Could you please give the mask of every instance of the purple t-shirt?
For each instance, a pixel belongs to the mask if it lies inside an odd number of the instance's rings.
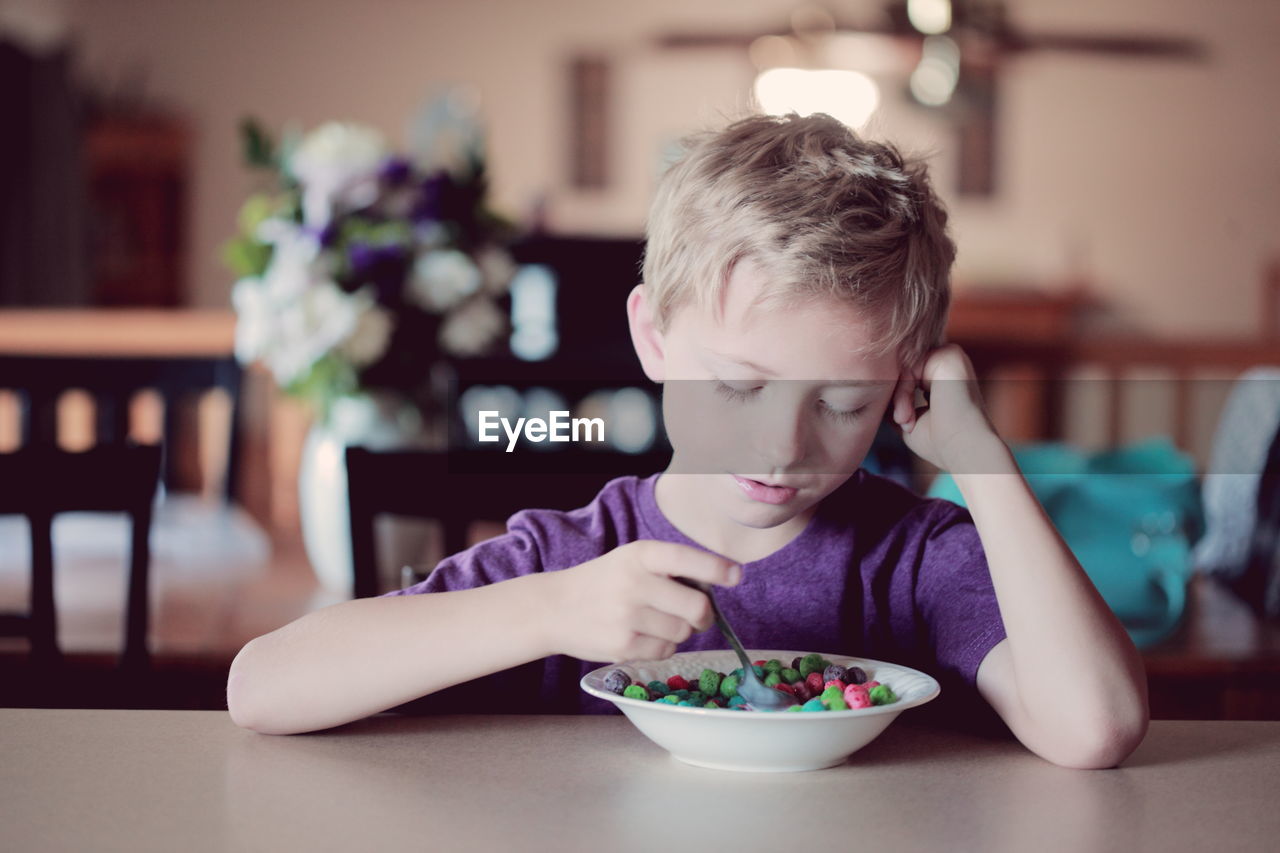
[[[747,647],[789,649],[867,657],[911,666],[933,675],[947,688],[972,693],[978,665],[1005,634],[983,549],[968,512],[946,500],[924,499],[888,479],[860,471],[821,503],[805,530],[778,551],[743,566],[743,579],[737,587],[717,589],[717,601]],[[389,595],[430,593],[471,588],[526,574],[571,568],[634,540],[651,539],[702,547],[675,528],[659,509],[654,495],[657,474],[645,478],[623,477],[608,482],[589,505],[569,512],[540,509],[521,510],[508,519],[508,532],[444,559],[423,582]],[[558,655],[440,692],[423,700],[425,710],[504,710],[517,713],[609,713],[615,707],[580,690],[579,678],[601,664]],[[680,651],[728,648],[714,626],[679,645]]]

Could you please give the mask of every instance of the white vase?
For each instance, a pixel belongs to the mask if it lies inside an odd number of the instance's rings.
[[[319,581],[332,591],[348,596],[352,594],[353,570],[345,449],[357,445],[376,450],[385,450],[425,446],[425,433],[415,411],[391,396],[361,395],[334,400],[328,420],[311,425],[302,450],[299,478],[299,509],[306,553]],[[381,589],[396,588],[401,565],[420,563],[426,551],[430,528],[423,520],[379,518],[375,530],[378,558],[378,576]]]

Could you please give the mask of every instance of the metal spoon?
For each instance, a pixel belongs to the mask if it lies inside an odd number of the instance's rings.
[[[717,627],[729,642],[742,664],[743,676],[738,686],[738,692],[753,709],[764,711],[775,711],[799,704],[798,700],[792,695],[765,685],[756,674],[751,660],[746,653],[740,641],[720,609],[710,585],[684,577],[675,577],[674,579],[707,595],[711,605]]]

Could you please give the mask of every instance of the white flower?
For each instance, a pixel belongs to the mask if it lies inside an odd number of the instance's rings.
[[[258,239],[273,246],[271,259],[262,277],[263,283],[271,297],[278,301],[287,301],[303,293],[315,281],[326,277],[319,267],[319,245],[315,238],[295,223],[273,218],[262,221],[257,230]]]
[[[245,278],[236,282],[232,290],[232,301],[237,317],[235,328],[235,355],[241,363],[247,365],[264,356],[276,336],[275,313],[265,287],[259,278]]]
[[[489,298],[482,297],[470,300],[446,319],[440,331],[439,340],[443,350],[458,356],[476,356],[484,353],[504,330],[506,326],[505,318]]]
[[[407,291],[407,295],[410,300],[426,310],[439,313],[449,310],[479,290],[483,281],[482,273],[469,256],[457,249],[429,251],[421,255],[415,263]]]
[[[507,251],[490,245],[479,251],[476,259],[483,276],[484,288],[487,293],[494,295],[501,295],[506,293],[517,270],[515,263]]]
[[[292,172],[302,185],[304,222],[309,226],[319,228],[329,224],[335,204],[353,209],[371,203],[377,195],[377,170],[388,152],[382,135],[373,128],[357,124],[330,122],[317,128],[305,136],[291,157],[290,166]]]
[[[339,347],[355,367],[362,367],[372,363],[382,356],[386,351],[394,325],[392,314],[386,309],[376,304],[373,299],[362,291],[355,296],[363,303],[354,330]]]

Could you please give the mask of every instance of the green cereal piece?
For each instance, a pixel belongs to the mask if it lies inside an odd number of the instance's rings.
[[[800,712],[803,710],[801,705],[792,705],[785,710],[788,712]]]
[[[668,694],[655,701],[663,702],[674,705],[679,703],[681,700],[676,696],[672,694]]]
[[[825,702],[827,702],[834,698],[842,698],[842,691],[837,687],[834,686],[825,688],[818,698]]]
[[[870,690],[869,695],[873,705],[884,705],[896,702],[898,698],[891,688],[884,684],[880,684]]]
[[[816,671],[823,672],[825,668],[822,657],[816,653],[812,653],[804,656],[801,660],[799,671],[800,671],[802,678],[807,678],[809,674]]]
[[[711,701],[707,701],[702,707],[706,708],[717,709],[722,707]]]
[[[763,668],[766,673],[777,673],[784,667],[783,663],[777,659],[770,659],[765,663]]]
[[[698,685],[697,689],[704,694],[711,695],[715,694],[720,688],[722,678],[718,671],[707,668],[703,670],[698,680]]]
[[[779,673],[783,681],[789,684],[802,680],[802,676],[798,670],[789,667],[785,667]]]
[[[690,702],[696,705],[704,705],[708,700],[709,696],[700,690],[693,690],[687,697]]]
[[[650,701],[650,695],[648,691],[644,686],[637,684],[631,684],[625,688],[622,695],[625,697],[646,701]]]
[[[775,687],[783,680],[778,672],[771,672],[764,678],[764,684],[769,687]]]
[[[731,673],[723,679],[719,685],[719,694],[730,700],[738,696],[737,688],[740,683],[740,679]]]
[[[841,696],[835,696],[829,700],[825,700],[825,704],[828,710],[833,711],[850,709],[848,705]]]
[[[660,697],[665,696],[670,692],[670,687],[663,682],[658,680],[653,680],[648,683],[647,686],[651,692]]]
[[[816,697],[805,702],[803,705],[799,706],[801,711],[810,712],[826,711],[826,708],[820,698]]]

